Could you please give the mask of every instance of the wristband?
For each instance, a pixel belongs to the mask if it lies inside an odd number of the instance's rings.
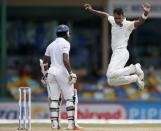
[[[145,20],[149,17],[147,16],[149,15],[145,16],[144,12],[141,17]]]

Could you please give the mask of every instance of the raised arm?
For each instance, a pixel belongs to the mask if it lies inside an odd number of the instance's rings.
[[[95,15],[105,18],[108,18],[109,14],[108,13],[96,10],[94,10],[90,4],[86,3],[85,5],[84,3],[85,10],[89,11],[90,12]]]
[[[149,3],[145,3],[144,5],[143,3],[143,9],[144,11],[142,15],[139,19],[134,22],[134,27],[136,28],[143,24],[148,17],[148,15],[151,9],[151,5]]]

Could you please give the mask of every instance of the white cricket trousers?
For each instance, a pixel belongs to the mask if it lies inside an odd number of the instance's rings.
[[[47,80],[48,80],[48,84],[50,93],[48,93],[52,96],[50,96],[51,100],[59,100],[59,98],[62,91],[63,96],[65,100],[73,100],[74,92],[74,85],[69,83],[69,75],[66,70],[65,70],[61,68],[56,68],[58,69],[53,69],[54,71],[52,74],[49,72]]]
[[[49,107],[50,107],[50,112],[51,120],[53,121],[54,127],[58,128],[59,122],[59,116],[60,118],[59,111],[60,105],[58,103],[61,93],[63,94],[64,98],[66,101],[66,109],[68,117],[68,128],[71,128],[76,124],[75,119],[75,113],[74,96],[74,85],[69,83],[69,75],[66,69],[62,68],[60,68],[50,67],[48,73],[47,81],[48,83],[48,93],[49,97],[51,100]],[[56,109],[58,110],[55,110]]]
[[[114,50],[108,67],[106,75],[108,80],[109,85],[116,86],[127,84],[129,84],[137,81],[138,77],[136,74],[136,70],[134,65],[132,65],[125,67],[126,64],[129,58],[129,53],[127,49],[125,48],[122,48]]]

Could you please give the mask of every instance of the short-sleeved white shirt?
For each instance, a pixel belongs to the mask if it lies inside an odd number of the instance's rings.
[[[62,37],[58,37],[57,39],[50,44],[48,46],[45,53],[45,56],[49,56],[51,60],[51,64],[50,67],[55,67],[59,68],[63,67],[63,68],[65,67],[63,61],[63,53],[69,54],[70,48],[70,43],[63,38]]]
[[[118,49],[120,48],[127,47],[128,41],[130,35],[133,30],[134,29],[135,29],[134,25],[134,21],[127,21],[125,18],[123,21],[123,26],[121,27],[115,23],[114,17],[109,15],[108,17],[108,21],[110,22],[112,27],[111,31],[112,39],[111,44],[112,50]]]

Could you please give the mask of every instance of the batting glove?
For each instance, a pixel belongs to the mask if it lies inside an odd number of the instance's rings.
[[[71,84],[75,84],[77,80],[77,78],[76,74],[75,74],[71,72],[69,75],[69,83]]]
[[[41,81],[43,85],[46,85],[47,83],[47,74],[41,78]]]

